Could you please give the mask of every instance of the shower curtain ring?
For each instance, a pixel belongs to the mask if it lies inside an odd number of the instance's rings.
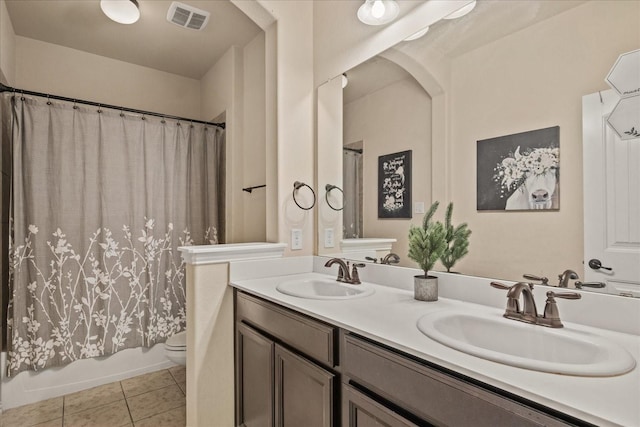
[[[52,106],[52,102],[50,100],[50,96],[51,95],[47,94],[47,100],[46,104],[50,106],[51,104]]]
[[[25,101],[24,92],[25,91],[21,91],[21,96],[20,100],[23,101]]]
[[[164,116],[163,116],[161,120],[161,123],[164,124],[166,123],[166,120]]]
[[[120,117],[124,118],[125,116],[123,108],[122,110],[121,108]]]
[[[101,104],[98,104],[98,108],[97,112],[98,114],[102,113]]]
[[[73,109],[75,110],[79,109],[78,108],[76,104],[76,100],[74,98],[73,103]]]

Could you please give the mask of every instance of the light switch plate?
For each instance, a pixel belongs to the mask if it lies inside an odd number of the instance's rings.
[[[291,232],[291,250],[301,250],[303,246],[302,230],[300,229],[292,229]]]
[[[335,246],[334,239],[334,232],[333,228],[326,228],[325,231],[324,248],[332,248]]]
[[[425,206],[424,202],[415,202],[414,205],[414,213],[419,214],[424,214],[425,212]]]

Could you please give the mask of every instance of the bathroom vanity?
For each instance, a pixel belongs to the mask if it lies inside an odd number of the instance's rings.
[[[638,367],[615,376],[562,375],[519,368],[473,356],[443,345],[419,332],[416,326],[419,320],[431,312],[451,312],[480,313],[502,319],[503,310],[484,300],[473,303],[452,298],[463,288],[445,278],[441,283],[441,298],[435,304],[413,301],[413,293],[402,286],[383,286],[368,282],[363,284],[376,292],[362,297],[329,300],[287,295],[277,290],[279,284],[296,280],[324,281],[336,278],[315,272],[259,278],[235,279],[231,266],[231,283],[234,288],[236,348],[236,424],[250,426],[293,425],[317,426],[514,425],[637,425],[640,419],[637,402],[640,396]],[[592,334],[593,330],[624,348],[637,360],[640,344],[637,334],[600,329],[571,323],[573,310],[562,304],[559,311],[567,313],[566,333]],[[480,291],[503,304],[504,294],[490,288],[488,279],[463,277],[454,280],[484,280]],[[371,276],[384,278],[384,266],[378,266]],[[588,308],[593,302],[586,296],[585,305],[577,310]],[[396,281],[405,282],[404,277],[396,277]],[[391,269],[397,276],[401,269]],[[544,295],[545,288],[535,290]]]
[[[375,425],[394,427],[425,425],[455,425],[496,426],[500,425],[539,426],[584,425],[579,420],[524,400],[441,367],[403,353],[384,345],[240,291],[235,294],[236,316],[237,425],[254,426],[287,425],[360,427]]]

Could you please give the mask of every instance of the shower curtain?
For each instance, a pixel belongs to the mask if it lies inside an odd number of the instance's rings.
[[[343,234],[344,238],[358,238],[363,237],[362,221],[363,223],[362,213],[363,198],[362,191],[362,153],[344,149],[343,152],[343,172],[344,198],[349,202],[345,204],[343,211]]]
[[[10,97],[12,113],[12,174],[9,242],[10,246],[8,328],[8,375],[62,365],[79,359],[107,355],[129,347],[149,347],[185,328],[185,272],[177,246],[218,243],[223,224],[224,131],[216,127],[145,116],[20,95]]]

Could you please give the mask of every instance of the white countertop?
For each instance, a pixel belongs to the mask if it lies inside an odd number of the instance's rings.
[[[303,273],[291,275],[242,280],[232,279],[232,286],[268,300],[361,335],[410,354],[588,422],[600,425],[640,426],[640,368],[637,366],[627,374],[611,377],[581,377],[544,373],[505,365],[465,354],[441,344],[423,335],[416,327],[417,320],[424,315],[439,310],[451,310],[480,311],[488,315],[503,316],[503,309],[440,297],[437,302],[422,302],[414,300],[412,291],[369,283],[375,288],[375,293],[368,297],[337,301],[304,299],[283,294],[276,290],[277,283],[287,280],[313,278],[334,278],[329,275],[317,273]],[[591,327],[569,322],[563,319],[566,329],[591,332],[604,337],[624,347],[636,360],[640,360],[640,337],[636,335]]]

